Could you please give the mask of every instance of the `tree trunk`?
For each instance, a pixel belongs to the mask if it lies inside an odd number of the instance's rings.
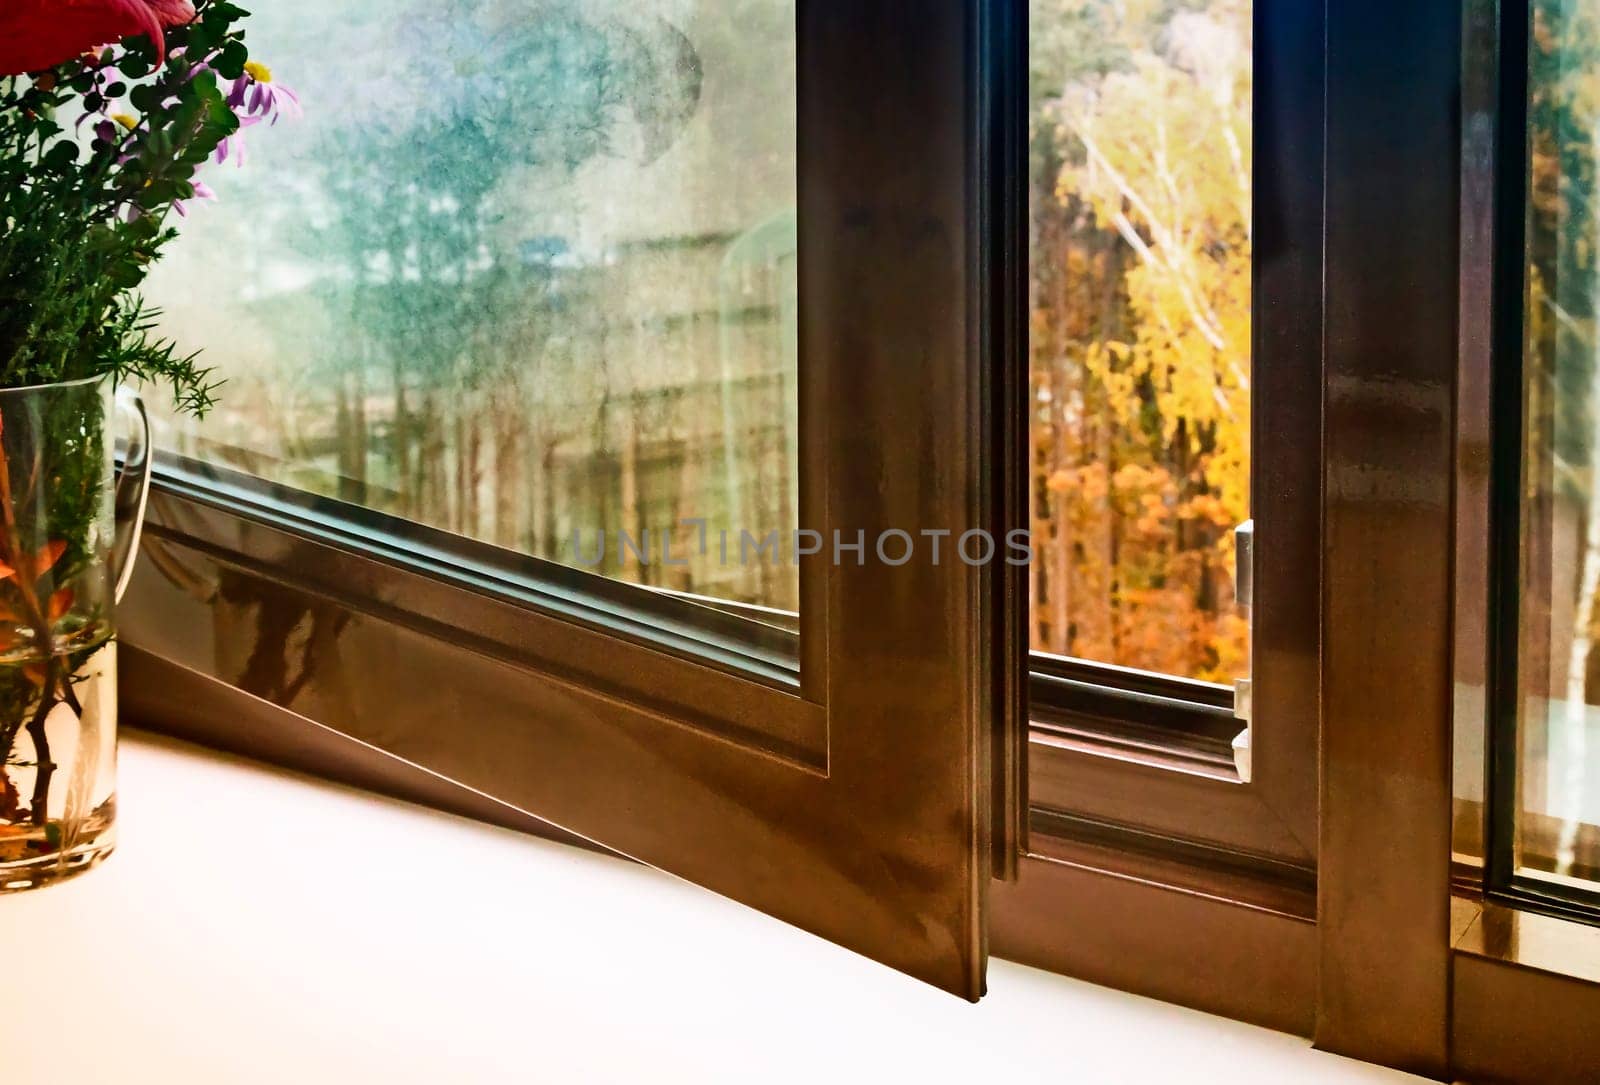
[[[448,526],[450,521],[449,483],[446,473],[446,442],[444,436],[444,422],[440,415],[436,393],[430,390],[425,397],[423,431],[425,436],[419,458],[420,492],[419,506],[422,511],[422,520],[434,526]]]
[[[1573,636],[1568,655],[1564,713],[1564,733],[1559,762],[1563,779],[1560,815],[1562,826],[1556,851],[1557,874],[1570,875],[1576,859],[1576,847],[1583,820],[1588,751],[1588,708],[1587,685],[1588,664],[1593,642],[1592,632],[1596,594],[1600,587],[1600,333],[1596,334],[1593,350],[1594,369],[1590,381],[1589,491],[1578,598],[1573,620]],[[1596,131],[1596,145],[1600,147],[1600,131]]]
[[[622,532],[626,532],[641,551],[647,550],[648,542],[647,528],[641,513],[638,489],[639,421],[639,406],[636,399],[630,404],[625,416],[624,431],[620,436],[620,496],[619,527]],[[631,583],[645,583],[646,570],[633,550],[623,545],[619,536],[617,553],[621,559],[620,578]]]
[[[348,382],[341,374],[335,381],[335,429],[333,440],[334,469],[337,493],[340,500],[355,503],[359,501],[353,477],[351,447],[353,440],[354,421]]]
[[[467,444],[466,467],[466,489],[464,494],[465,514],[465,533],[472,538],[483,538],[485,529],[482,520],[482,476],[481,461],[483,437],[482,421],[475,407],[466,421]]]
[[[368,501],[368,472],[369,438],[367,410],[366,370],[364,364],[353,376],[353,399],[351,413],[351,442],[349,471],[354,502],[365,505]]]
[[[467,459],[466,410],[459,397],[452,410],[452,433],[451,448],[453,463],[453,490],[449,521],[450,529],[458,534],[469,534],[466,516],[468,481]]]
[[[522,531],[521,502],[524,489],[522,479],[526,458],[523,441],[525,424],[514,409],[499,408],[495,413],[497,435],[493,473],[495,500],[494,538],[499,545],[516,549]]]
[[[394,415],[390,433],[390,456],[394,482],[393,488],[398,495],[400,506],[397,512],[403,517],[412,517],[414,502],[410,449],[409,445],[411,437],[405,384],[398,365],[393,370],[395,397]]]

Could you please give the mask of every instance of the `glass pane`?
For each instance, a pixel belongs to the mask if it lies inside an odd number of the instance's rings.
[[[1563,0],[1536,0],[1531,52],[1529,261],[1524,394],[1527,438],[1523,467],[1521,618],[1518,680],[1521,693],[1517,863],[1525,871],[1563,880],[1600,878],[1600,654],[1593,649],[1599,631],[1596,597],[1600,582],[1600,384],[1596,258],[1600,226],[1595,207],[1597,126],[1600,122],[1600,19],[1594,6]]]
[[[1035,650],[1222,683],[1247,674],[1247,622],[1235,611],[1232,530],[1249,516],[1252,38],[1249,0],[1131,3],[1120,0],[1034,0],[1031,6],[1032,514],[1037,560],[1031,571],[1031,640]]]
[[[253,6],[251,48],[303,102],[303,118],[248,131],[248,160],[212,166],[204,176],[218,200],[190,206],[182,236],[151,280],[150,299],[165,310],[165,330],[225,375],[220,408],[198,426],[168,418],[164,447],[514,550],[637,583],[794,610],[798,580],[791,548],[738,561],[740,534],[791,540],[796,512],[796,128],[794,2],[784,0],[277,0]],[[731,532],[730,558],[721,558],[719,531]]]

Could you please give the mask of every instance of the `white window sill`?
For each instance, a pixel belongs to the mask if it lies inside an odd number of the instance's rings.
[[[973,1007],[730,902],[638,866],[176,744],[136,735],[122,744],[120,851],[100,868],[52,890],[0,898],[0,1048],[7,1085],[58,1083],[507,1082],[1128,1082],[1329,1083],[1421,1080],[1310,1050],[1305,1041],[998,961],[990,963],[990,997]]]

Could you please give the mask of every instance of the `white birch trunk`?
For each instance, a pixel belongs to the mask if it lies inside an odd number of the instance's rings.
[[[1600,333],[1594,338],[1594,368],[1590,392],[1589,494],[1579,592],[1567,673],[1564,735],[1559,756],[1563,782],[1559,812],[1562,825],[1555,858],[1558,875],[1570,875],[1576,859],[1576,846],[1583,818],[1588,752],[1587,672],[1593,641],[1592,632],[1595,598],[1600,585],[1600,386]],[[1596,129],[1596,146],[1600,148],[1600,129]]]
[[[1576,844],[1582,821],[1588,744],[1587,737],[1587,671],[1593,640],[1591,630],[1595,600],[1600,584],[1600,488],[1595,485],[1600,479],[1600,402],[1596,402],[1592,411],[1595,421],[1591,436],[1591,479],[1580,585],[1567,668],[1563,735],[1558,762],[1563,778],[1559,815],[1562,825],[1556,854],[1557,874],[1569,875],[1576,859]]]

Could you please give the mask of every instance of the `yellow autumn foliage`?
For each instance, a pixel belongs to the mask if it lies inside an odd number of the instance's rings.
[[[1242,672],[1246,652],[1245,625],[1232,610],[1232,527],[1249,517],[1251,290],[1251,10],[1244,0],[1217,0],[1201,9],[1155,0],[1053,0],[1033,15],[1093,36],[1097,55],[1078,45],[1061,86],[1045,83],[1035,100],[1034,140],[1054,153],[1035,183],[1035,466],[1044,483],[1036,497],[1035,527],[1044,542],[1034,581],[1036,648],[1220,681]]]

